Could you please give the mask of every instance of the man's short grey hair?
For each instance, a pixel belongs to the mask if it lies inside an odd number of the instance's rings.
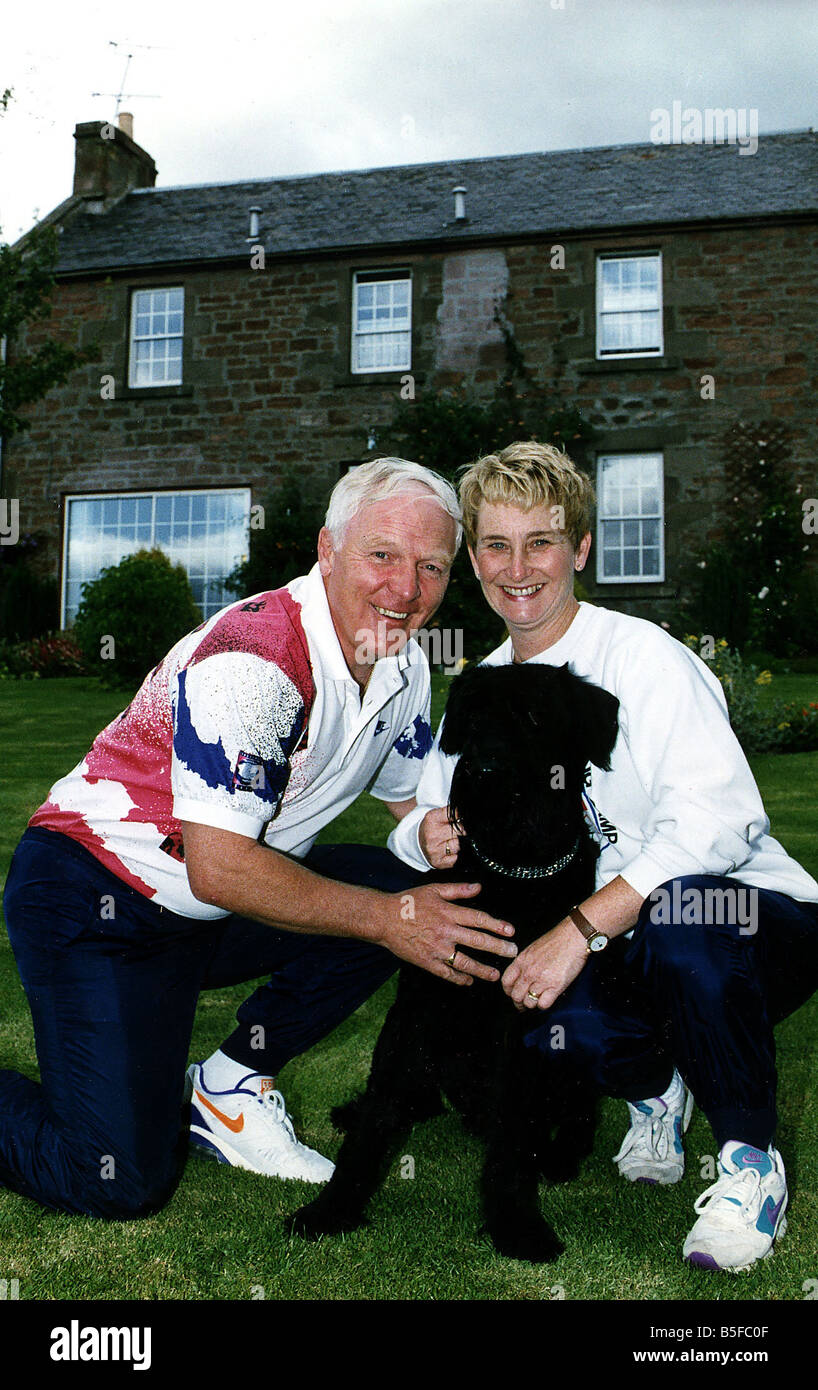
[[[420,464],[396,457],[388,457],[370,461],[352,469],[342,477],[333,489],[325,519],[325,524],[336,546],[342,544],[346,528],[354,516],[364,507],[388,498],[416,491],[418,484],[431,492],[444,511],[454,521],[456,530],[455,551],[460,547],[463,531],[460,507],[455,489],[442,476]]]

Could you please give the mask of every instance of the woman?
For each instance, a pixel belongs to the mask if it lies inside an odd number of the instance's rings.
[[[803,1003],[818,986],[818,884],[772,837],[755,782],[731,728],[720,683],[699,658],[653,623],[575,600],[572,581],[589,560],[592,486],[566,455],[552,447],[526,442],[481,459],[465,472],[460,492],[470,559],[486,600],[507,625],[508,639],[486,659],[489,664],[533,661],[564,664],[618,697],[620,729],[609,772],[588,766],[587,817],[600,846],[595,892],[568,917],[519,954],[501,979],[516,1007],[548,1011],[527,1041],[577,1078],[628,1102],[631,1126],[615,1160],[625,1179],[675,1183],[685,1170],[681,1136],[695,1099],[711,1124],[719,1149],[719,1177],[695,1204],[698,1218],[683,1247],[684,1258],[707,1269],[744,1269],[772,1251],[775,1237],[784,1233],[787,1192],[783,1162],[773,1143],[776,1121],[774,1024]],[[392,850],[417,868],[455,864],[460,839],[446,807],[454,760],[440,753],[438,737],[424,767],[415,808],[389,839]],[[565,1039],[559,1053],[549,1047],[555,1035]]]

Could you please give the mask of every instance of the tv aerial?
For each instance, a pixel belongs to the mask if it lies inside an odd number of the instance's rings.
[[[159,99],[160,94],[146,94],[125,92],[125,86],[130,65],[134,55],[134,51],[127,51],[126,56],[126,61],[118,93],[91,92],[91,97],[116,98],[116,104],[114,114],[116,120],[119,115],[121,102],[126,96],[128,100],[137,99]],[[117,49],[126,49],[152,51],[158,50],[158,46],[150,45],[127,45],[114,41],[108,41],[109,45]]]

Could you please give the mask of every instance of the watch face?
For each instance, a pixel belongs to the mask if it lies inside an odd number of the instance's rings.
[[[604,950],[608,943],[608,939],[604,934],[598,933],[589,939],[588,944],[589,951],[596,952]]]

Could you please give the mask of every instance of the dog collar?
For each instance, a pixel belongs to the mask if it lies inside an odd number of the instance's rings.
[[[481,853],[473,839],[469,839],[471,846],[477,858],[494,872],[518,879],[534,879],[552,876],[566,868],[575,857],[580,842],[579,835],[570,851],[549,865],[524,867],[520,866],[512,867],[500,864]]]

